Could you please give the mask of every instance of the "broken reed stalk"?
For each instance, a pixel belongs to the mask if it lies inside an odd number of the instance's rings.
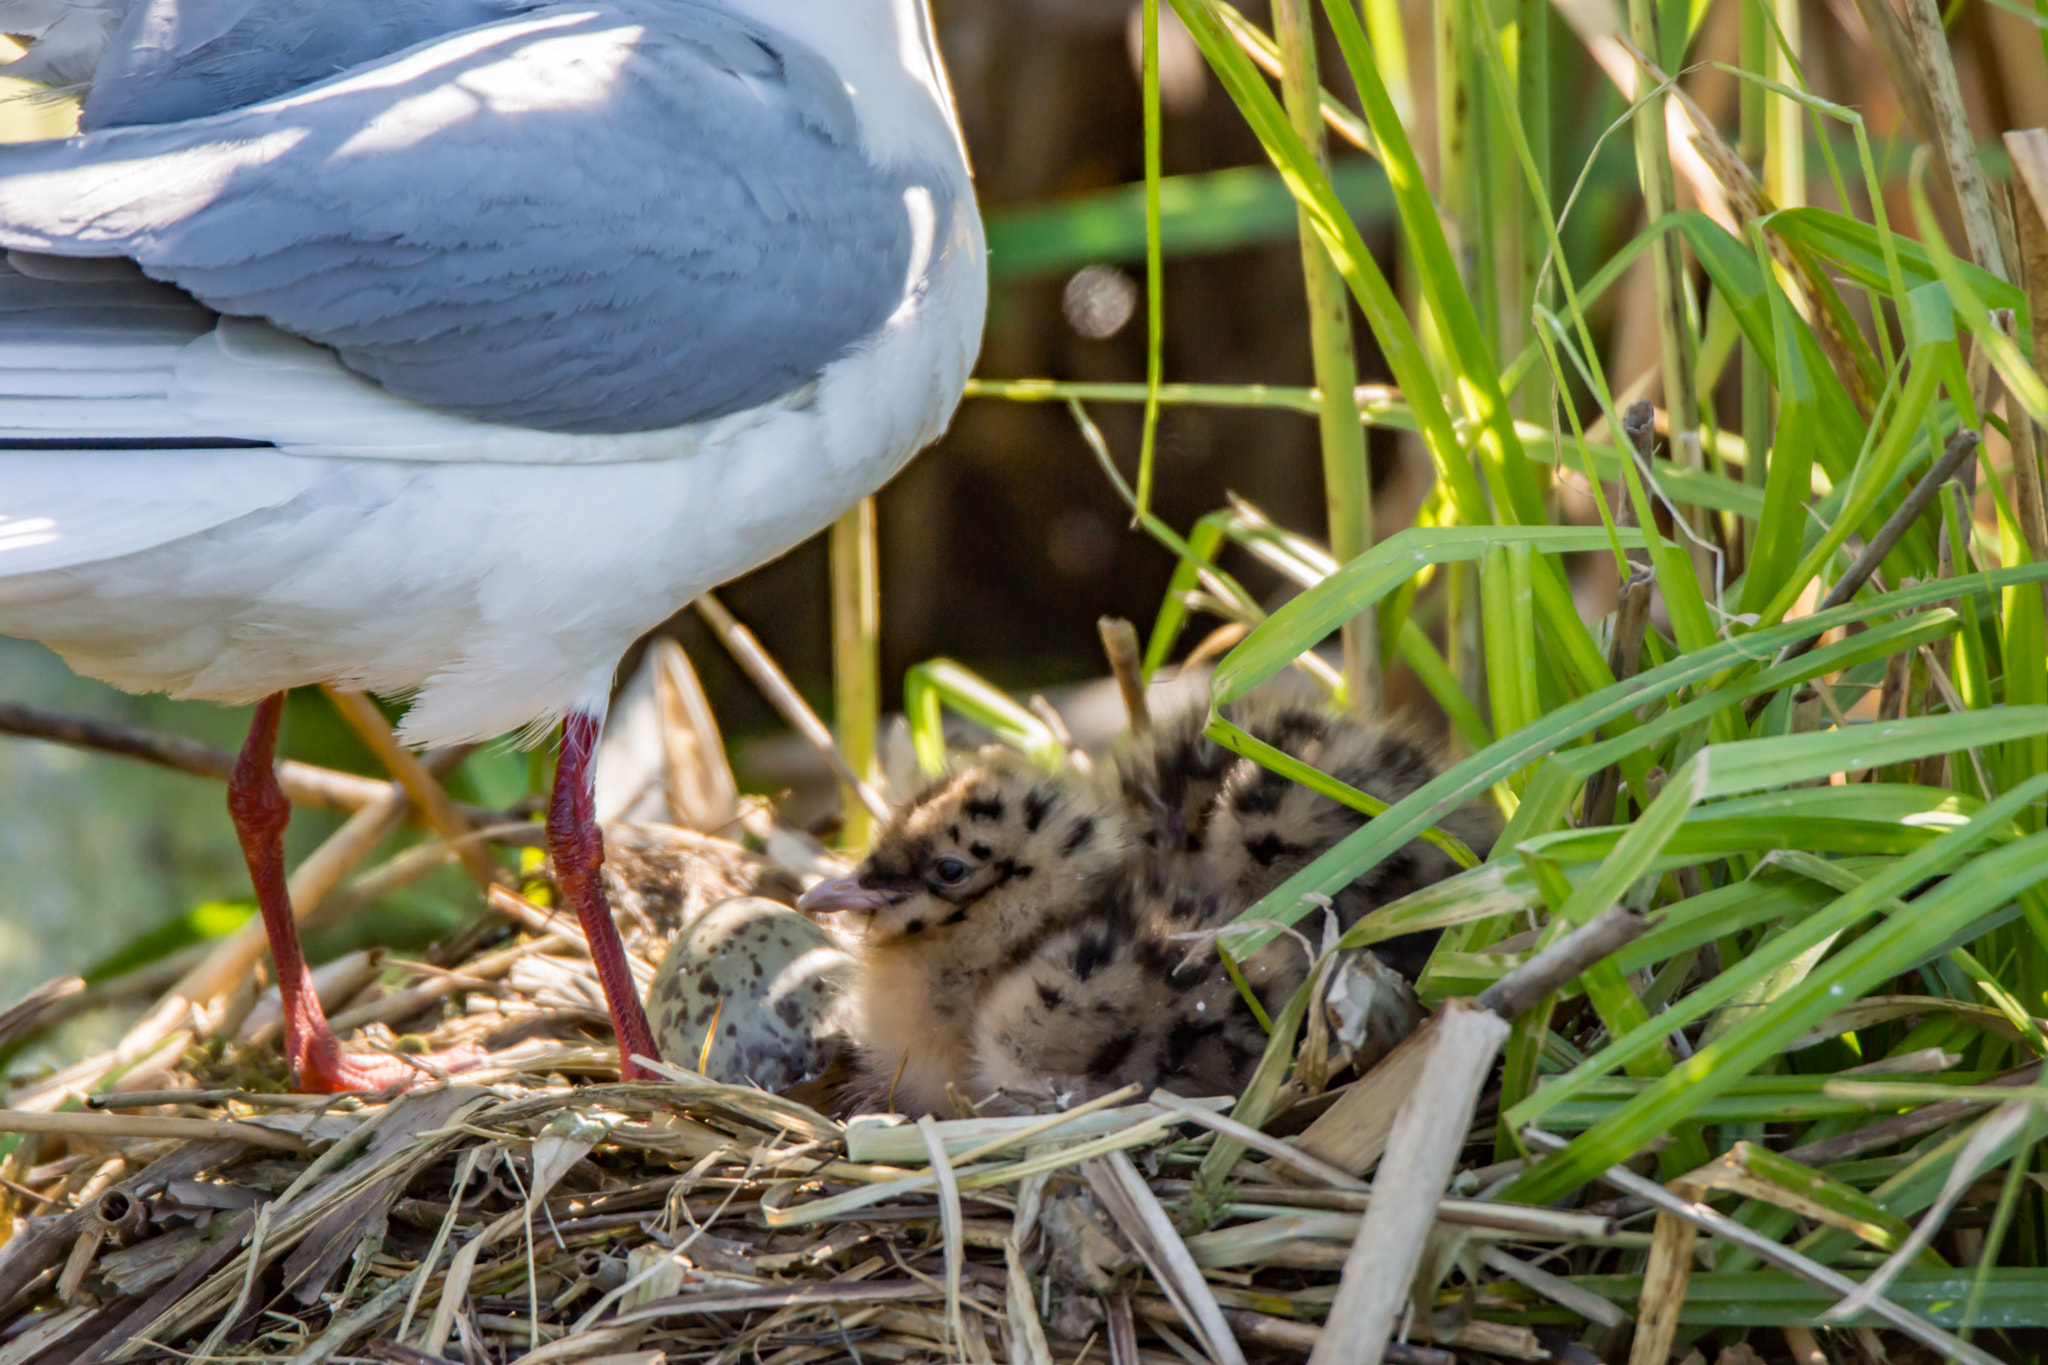
[[[1517,966],[1479,994],[1476,1002],[1510,1022],[1552,993],[1564,987],[1582,973],[1654,927],[1655,922],[1640,912],[1624,906],[1613,906]]]
[[[1124,1152],[1117,1150],[1084,1162],[1080,1169],[1091,1190],[1165,1292],[1215,1365],[1246,1365],[1245,1358],[1210,1287],[1170,1218]]]
[[[1958,80],[1940,7],[1932,0],[1905,0],[1907,31],[1919,80],[1931,113],[1933,138],[1953,189],[1973,262],[2002,280],[2012,279],[2007,263],[2012,255],[2010,226],[2001,222],[1986,186]]]
[[[88,987],[82,977],[72,975],[51,979],[34,988],[17,1002],[0,1013],[0,1049],[5,1049],[18,1040],[39,1032],[49,1014],[63,1004],[83,994]]]
[[[892,817],[887,803],[851,765],[832,735],[752,632],[735,618],[712,593],[704,593],[693,604],[740,667],[785,721],[809,743],[831,770],[875,820],[884,824]]]
[[[1142,653],[1135,627],[1125,618],[1103,617],[1098,620],[1098,629],[1109,668],[1118,688],[1131,734],[1143,736],[1150,733],[1153,727],[1143,674]]]
[[[1811,1166],[1823,1166],[1850,1159],[1923,1136],[2002,1101],[1992,1093],[1981,1097],[1929,1104],[1836,1137],[1820,1139],[1786,1150],[1784,1158]],[[2036,1061],[1993,1077],[1976,1086],[1957,1088],[1963,1093],[2033,1085],[2042,1075],[2043,1063]]]
[[[1470,1001],[1451,1001],[1435,1016],[1424,1079],[1403,1101],[1390,1133],[1372,1199],[1347,1256],[1325,1329],[1310,1356],[1310,1365],[1379,1365],[1404,1309],[1435,1217],[1436,1205],[1457,1166],[1474,1117],[1479,1094],[1511,1025],[1491,1010]]]
[[[737,783],[709,699],[685,650],[672,638],[659,637],[650,642],[643,668],[651,673],[664,762],[663,795],[672,818],[688,829],[710,834],[729,829],[740,807]]]
[[[1699,1230],[1696,1224],[1659,1209],[1655,1217],[1651,1249],[1644,1270],[1638,1305],[1638,1322],[1627,1365],[1667,1365],[1679,1326],[1679,1319],[1689,1285],[1692,1261]]]

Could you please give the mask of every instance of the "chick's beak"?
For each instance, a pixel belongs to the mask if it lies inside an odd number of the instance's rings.
[[[796,908],[806,913],[835,912],[856,910],[879,911],[890,903],[885,892],[860,885],[857,874],[850,874],[820,882],[801,895]]]

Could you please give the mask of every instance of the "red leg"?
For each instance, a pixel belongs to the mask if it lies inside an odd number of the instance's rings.
[[[595,821],[593,792],[594,758],[601,724],[598,718],[578,711],[565,718],[560,756],[547,822],[548,847],[558,885],[583,929],[614,1023],[620,1046],[622,1080],[656,1079],[632,1060],[637,1056],[661,1061],[602,886],[603,839]]]
[[[274,750],[285,697],[281,692],[262,700],[229,784],[228,804],[253,882],[276,967],[281,997],[286,1055],[298,1088],[311,1094],[383,1089],[426,1077],[427,1071],[393,1057],[344,1054],[326,1019],[302,954],[290,903],[284,861],[283,836],[291,811],[275,777]],[[478,1064],[482,1056],[473,1048],[420,1056],[419,1061],[441,1071],[459,1071]]]

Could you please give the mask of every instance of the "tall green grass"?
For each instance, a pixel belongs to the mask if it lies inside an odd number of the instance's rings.
[[[1554,18],[1543,4],[1436,0],[1437,155],[1423,162],[1410,61],[1392,5],[1276,0],[1271,38],[1221,0],[1170,0],[1297,205],[1317,388],[1176,388],[1160,362],[1162,220],[1151,216],[1151,382],[1127,387],[983,381],[985,397],[1071,403],[1106,473],[1179,567],[1151,634],[1147,668],[1169,661],[1196,607],[1252,627],[1212,672],[1212,737],[1381,814],[1244,916],[1283,925],[1466,802],[1497,801],[1507,829],[1484,863],[1367,917],[1344,938],[1349,948],[1430,926],[1447,930],[1421,985],[1427,999],[1478,992],[1531,951],[1495,947],[1534,925],[1539,944],[1619,903],[1651,910],[1656,930],[1517,1025],[1500,1094],[1502,1154],[1525,1160],[1497,1197],[1540,1204],[1579,1196],[1605,1168],[1654,1149],[1667,1179],[1732,1150],[1756,1179],[1716,1200],[1742,1221],[1833,1265],[1866,1266],[1936,1200],[1983,1109],[1860,1159],[1808,1165],[1778,1154],[1905,1115],[2048,1051],[2048,684],[2039,481],[2014,475],[2041,447],[2012,428],[2048,421],[2048,367],[2026,350],[2048,279],[2024,287],[1972,184],[1976,150],[1954,127],[1887,181],[1862,116],[1805,88],[1796,7],[1741,0],[1740,125],[1717,133],[1752,178],[1732,225],[1679,205],[1666,106],[1681,93],[1708,8],[1633,0],[1612,16],[1640,54],[1628,95],[1640,230],[1615,254],[1589,259],[1569,212],[1585,168],[1562,164],[1553,79],[1597,70],[1585,54],[1552,52]],[[1374,665],[1408,670],[1447,714],[1465,756],[1414,795],[1387,807],[1263,749],[1214,710],[1305,659],[1341,703],[1371,700],[1358,642],[1370,639]],[[1287,406],[1320,420],[1331,522],[1326,545],[1281,531],[1240,505],[1176,529],[1154,515],[1150,431],[1164,402]],[[2039,1294],[2048,1247],[2038,1120],[2007,1132],[1991,1154],[1999,1194],[1986,1228],[1935,1242],[1920,1263],[1952,1296],[1898,1290],[1950,1325],[2048,1326]],[[1654,275],[1625,305],[1655,308],[1661,452],[1647,459],[1619,434],[1634,374],[1610,374],[1595,309],[1638,260]],[[1426,454],[1437,484],[1414,524],[1376,543],[1361,525],[1360,434],[1394,427]],[[1815,1320],[1784,1307],[1811,1292],[1724,1246],[1696,1269],[1688,1325]],[[1589,554],[1654,569],[1657,607],[1632,674],[1615,676],[1614,619],[1582,618],[1565,556]],[[1363,173],[1322,149],[1312,75],[1354,100],[1388,196],[1363,220],[1340,190]],[[1136,488],[1127,485],[1084,409],[1108,401],[1149,405]],[[1396,385],[1354,402],[1333,319],[1356,309]],[[1914,1083],[1838,1085],[1836,1073],[1932,1048],[1954,1056],[1953,1070]],[[1962,429],[1988,438],[1910,525],[1899,509]],[[1230,574],[1233,556],[1259,559],[1302,589],[1268,617]],[[1956,100],[1945,48],[1922,41],[1931,58],[1898,74],[1941,120]],[[1284,1071],[1306,1000],[1294,1001],[1239,1115],[1255,1120]],[[1813,610],[1894,519],[1896,541],[1840,605]],[[1335,60],[1270,81],[1252,52],[1309,61],[1316,18]],[[1567,524],[1558,490],[1566,480],[1593,495],[1592,524]],[[1159,203],[1157,85],[1147,82],[1149,192]],[[1595,821],[1587,793],[1610,775],[1620,785],[1611,824]],[[1367,245],[1385,206],[1400,282]],[[1570,1136],[1554,1154],[1517,1145],[1528,1124]],[[1917,0],[1900,31],[1939,35],[1940,16]],[[1316,665],[1311,651],[1345,637],[1342,670]],[[1847,211],[1808,205],[1809,171]],[[1276,931],[1247,927],[1232,946],[1248,952]],[[1953,245],[1942,222],[1978,228]]]

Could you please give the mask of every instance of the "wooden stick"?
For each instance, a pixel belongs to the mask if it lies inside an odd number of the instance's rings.
[[[2000,222],[1984,180],[1939,5],[1933,0],[1905,0],[1907,32],[1931,110],[1934,139],[1953,188],[1973,262],[2004,281],[2013,279],[2007,263],[2013,253],[2010,225]]]
[[[1510,1022],[1603,959],[1649,931],[1656,923],[1637,911],[1616,905],[1541,951],[1485,989],[1477,998],[1478,1004]]]
[[[1981,438],[1977,431],[1964,428],[1951,436],[1935,466],[1914,486],[1899,507],[1814,609],[1814,615],[1847,603],[1875,573],[1887,555],[1976,450]],[[1772,666],[1794,660],[1815,648],[1824,632],[1818,632],[1781,649]],[[1769,702],[1769,693],[1752,698],[1745,707],[1746,716],[1753,721]]]

